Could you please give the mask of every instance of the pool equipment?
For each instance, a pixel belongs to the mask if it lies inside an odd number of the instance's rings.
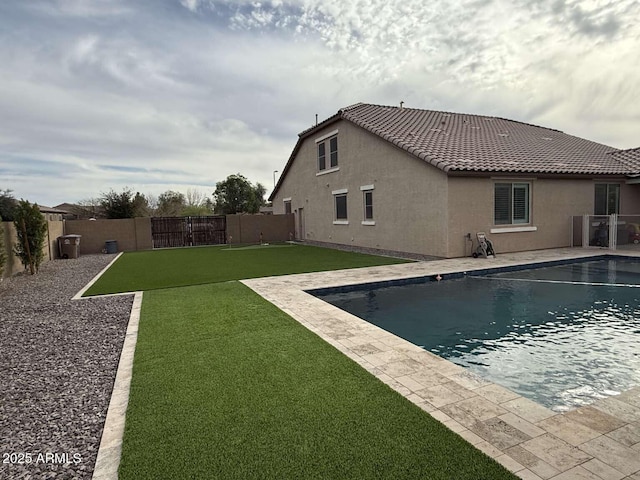
[[[492,243],[486,236],[485,232],[477,232],[476,235],[478,245],[476,249],[472,254],[473,258],[481,257],[486,258],[491,255],[491,256],[495,257],[495,251]]]
[[[595,229],[593,238],[591,239],[590,246],[609,247],[609,228],[605,221],[599,223],[598,227]]]

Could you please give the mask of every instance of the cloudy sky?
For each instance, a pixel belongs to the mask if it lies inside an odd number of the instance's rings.
[[[120,191],[125,187],[155,195],[170,189],[186,192],[189,187],[212,193],[215,183],[237,172],[272,189],[274,170],[282,170],[301,130],[337,112],[339,108],[360,102],[440,110],[498,116],[541,125],[619,148],[640,147],[640,3],[636,0],[453,0],[430,2],[423,0],[134,0],[1,0],[0,9],[0,189],[12,189],[16,197],[51,206],[95,197],[112,189]]]

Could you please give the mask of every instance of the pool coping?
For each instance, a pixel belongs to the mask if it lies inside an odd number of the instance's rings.
[[[573,478],[597,480],[640,480],[640,386],[623,393],[565,413],[557,413],[468,371],[376,326],[337,308],[312,295],[307,291],[368,283],[392,281],[483,270],[596,257],[608,254],[600,249],[567,248],[506,254],[488,259],[462,258],[242,280],[244,284],[285,312],[463,438],[522,478],[527,480],[544,479],[565,480]],[[618,252],[610,254],[615,257],[640,257],[640,251]]]

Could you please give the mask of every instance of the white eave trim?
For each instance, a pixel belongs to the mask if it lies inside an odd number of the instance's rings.
[[[315,138],[315,143],[319,143],[325,140],[338,134],[339,130],[337,129],[336,129],[316,139]]]
[[[332,195],[346,194],[348,193],[348,189],[344,188],[346,189],[340,189],[332,191]]]
[[[537,226],[524,226],[522,227],[510,227],[492,228],[489,232],[493,234],[508,233],[530,232],[537,231]]]

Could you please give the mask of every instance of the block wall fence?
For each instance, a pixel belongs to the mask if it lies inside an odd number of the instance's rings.
[[[80,255],[103,253],[106,241],[117,240],[118,251],[128,251],[149,250],[153,248],[151,225],[151,217],[140,217],[127,219],[79,220],[47,221],[47,241],[44,247],[45,261],[59,259],[58,237],[71,234],[81,235],[80,244]],[[291,240],[294,230],[294,214],[284,215],[227,215],[226,220],[227,243],[246,244],[262,242],[278,242]],[[14,222],[2,222],[4,234],[0,241],[4,242],[7,259],[3,277],[7,277],[25,270],[19,259],[13,252],[13,246],[18,242]]]

